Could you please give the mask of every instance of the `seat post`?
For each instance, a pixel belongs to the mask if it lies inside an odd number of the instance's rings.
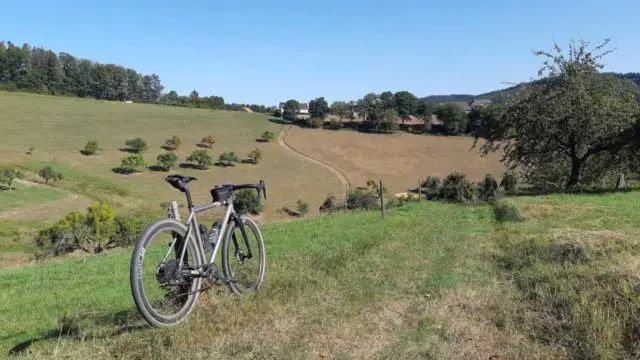
[[[187,185],[185,183],[185,192],[187,200],[187,202],[189,210],[190,210],[193,208],[193,204],[189,189]]]

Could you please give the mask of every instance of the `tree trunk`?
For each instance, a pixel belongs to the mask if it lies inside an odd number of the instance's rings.
[[[581,168],[584,162],[582,159],[573,158],[572,161],[572,166],[570,175],[566,186],[566,190],[571,190],[577,186],[579,181],[580,174]]]

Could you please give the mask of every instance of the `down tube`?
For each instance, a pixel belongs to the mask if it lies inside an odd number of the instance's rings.
[[[222,239],[227,230],[228,222],[229,222],[230,214],[234,211],[233,202],[229,201],[223,221],[218,237],[217,242],[213,251],[211,257],[209,261],[209,264],[213,264],[217,253],[222,243]]]

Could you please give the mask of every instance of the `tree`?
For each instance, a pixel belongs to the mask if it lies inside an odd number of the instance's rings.
[[[273,112],[273,116],[278,118],[282,117],[282,110],[280,109],[275,109]]]
[[[0,182],[7,184],[10,192],[12,189],[12,183],[14,179],[18,178],[22,178],[22,174],[20,171],[13,168],[7,167],[2,167],[4,168],[0,168]]]
[[[325,115],[329,113],[329,107],[327,102],[323,97],[319,97],[310,101],[309,106],[309,112],[312,118],[317,119],[324,119]]]
[[[141,154],[131,154],[126,156],[121,159],[121,164],[117,171],[124,173],[132,173],[138,171],[142,168],[148,166],[145,160]]]
[[[197,162],[199,169],[206,169],[213,164],[213,160],[209,152],[203,149],[195,149],[186,159],[187,161],[192,162]]]
[[[331,106],[330,111],[331,114],[338,116],[341,121],[342,121],[342,119],[348,115],[348,110],[347,105],[348,104],[343,101],[334,101]]]
[[[98,144],[96,140],[91,140],[87,142],[83,150],[83,154],[88,155],[93,155],[98,151],[100,150]]]
[[[164,170],[164,171],[168,171],[172,168],[175,167],[177,161],[177,157],[175,153],[171,151],[164,153],[158,155],[156,159],[157,159],[157,167]]]
[[[466,113],[459,107],[454,104],[444,104],[439,106],[435,109],[434,113],[443,123],[445,128],[450,132],[455,134],[463,130],[466,126]]]
[[[298,101],[291,99],[286,102],[284,107],[283,110],[283,119],[289,121],[294,121],[296,120],[298,111],[299,111],[300,105]]]
[[[297,210],[300,215],[304,215],[308,213],[309,211],[309,203],[301,199],[299,199],[296,204]]]
[[[221,162],[226,166],[232,166],[234,162],[239,162],[239,159],[235,152],[225,152],[220,155],[219,160]]]
[[[416,111],[419,101],[417,97],[411,93],[407,91],[400,91],[396,92],[393,98],[395,106],[395,110],[397,111],[399,115],[402,119],[404,125],[404,121],[408,119],[410,115],[413,115]]]
[[[212,148],[212,146],[215,142],[216,141],[214,136],[212,135],[207,135],[201,139],[201,143],[205,145],[209,148]]]
[[[262,160],[263,156],[263,154],[261,150],[257,148],[256,148],[247,154],[248,158],[252,160],[254,164],[256,164]]]
[[[142,138],[138,137],[136,137],[136,138],[128,140],[127,140],[125,144],[135,152],[138,153],[144,152],[147,148],[147,143]]]
[[[380,100],[382,109],[385,110],[393,109],[395,108],[395,104],[394,95],[391,91],[386,91],[380,94]]]
[[[164,147],[168,150],[176,150],[182,143],[181,138],[177,136],[172,136],[172,138],[166,140],[165,143]]]
[[[61,173],[56,171],[50,166],[46,166],[39,171],[39,176],[43,178],[45,180],[45,184],[49,185],[48,184],[48,181],[52,180],[56,181],[64,179]]]
[[[511,169],[518,168],[526,181],[540,188],[558,188],[573,189],[596,182],[608,174],[623,171],[638,171],[636,160],[640,154],[640,111],[636,102],[638,91],[636,84],[598,72],[604,66],[598,62],[611,51],[603,50],[610,41],[606,40],[592,50],[587,49],[589,42],[569,43],[569,54],[565,54],[557,43],[554,47],[554,53],[536,50],[535,55],[546,57],[545,62],[539,72],[541,79],[530,86],[523,86],[518,94],[506,104],[505,109],[497,117],[475,134],[476,140],[482,136],[486,141],[481,150],[484,155],[502,148],[504,152],[503,162]]]
[[[358,107],[358,111],[365,117],[365,121],[369,122],[373,122],[377,120],[381,116],[382,110],[382,104],[378,95],[374,93],[368,93],[359,102]]]
[[[200,105],[200,99],[199,94],[195,89],[190,93],[189,98],[189,102],[192,106],[197,107],[201,106]]]
[[[234,208],[238,213],[243,214],[250,213],[256,215],[263,211],[263,206],[260,202],[259,197],[257,200],[255,195],[255,191],[251,189],[244,189],[235,193],[233,201]]]
[[[261,135],[261,139],[266,142],[272,141],[275,137],[275,134],[272,132],[268,130],[267,130]]]

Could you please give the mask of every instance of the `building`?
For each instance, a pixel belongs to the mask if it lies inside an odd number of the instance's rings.
[[[300,103],[299,105],[298,114],[308,114],[309,112],[309,104],[307,103]],[[280,102],[278,108],[282,111],[284,111],[285,103],[286,102]]]

